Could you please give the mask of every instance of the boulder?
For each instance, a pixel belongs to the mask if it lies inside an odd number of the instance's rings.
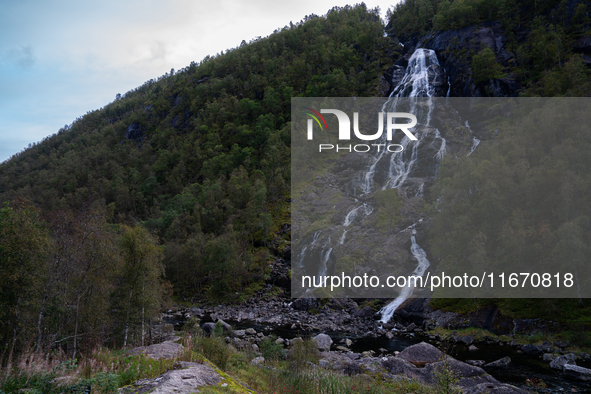
[[[314,308],[318,308],[320,305],[318,299],[312,298],[300,298],[293,301],[292,306],[295,310],[307,311]]]
[[[151,358],[156,359],[169,359],[177,357],[184,348],[183,346],[173,341],[164,341],[164,342],[144,347],[140,347],[132,349],[128,352],[132,355],[136,355],[143,354]]]
[[[137,381],[133,383],[133,388],[125,391],[126,393],[135,394],[150,392],[152,394],[165,394],[169,393],[182,394],[188,394],[198,392],[199,387],[210,385],[217,385],[222,381],[222,377],[210,367],[204,364],[188,362],[182,362],[175,364],[180,368],[171,370],[156,378],[144,379]]]
[[[215,328],[215,323],[209,322],[202,324],[202,328],[205,334],[209,336],[210,335],[212,334]]]
[[[508,367],[511,363],[511,359],[508,356],[484,365],[484,367],[504,368]]]
[[[556,359],[558,356],[552,353],[544,353],[542,359],[544,360],[542,361],[550,362]]]
[[[312,338],[316,343],[318,350],[323,351],[329,351],[331,346],[333,342],[330,336],[329,336],[325,334],[318,334],[318,335]]]
[[[591,380],[591,369],[569,364],[564,364],[564,376],[568,378],[578,380],[587,381]]]
[[[574,354],[570,353],[569,354],[563,355],[556,358],[550,362],[550,368],[563,371],[565,367],[567,365],[576,365],[575,358],[576,358]]]
[[[354,315],[355,317],[362,318],[370,318],[375,315],[375,312],[371,307],[367,306],[362,309],[359,309],[355,310]]]
[[[255,358],[249,363],[252,365],[261,365],[263,364],[265,360],[264,357],[260,356]]]
[[[555,346],[560,348],[563,349],[567,347],[568,345],[564,342],[557,340],[559,341],[555,341],[554,344]]]
[[[432,345],[425,342],[421,342],[421,343],[414,345],[408,347],[398,354],[396,357],[407,361],[417,366],[422,366],[426,364],[436,362],[441,360],[447,356],[438,349]]]
[[[522,349],[524,353],[532,356],[536,356],[543,352],[542,351],[537,345],[529,344],[527,344],[523,346]]]
[[[480,367],[486,364],[487,363],[483,360],[467,360],[466,363],[471,365]]]

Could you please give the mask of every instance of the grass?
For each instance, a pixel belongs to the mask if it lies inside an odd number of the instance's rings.
[[[77,359],[70,359],[62,351],[39,355],[29,352],[21,355],[15,363],[0,370],[0,394],[14,394],[18,393],[39,394],[83,393],[88,386],[92,387],[91,394],[115,394],[119,388],[124,387],[140,379],[154,378],[175,367],[178,361],[191,361],[209,365],[222,376],[222,381],[217,385],[198,388],[201,392],[213,394],[223,393],[357,394],[368,393],[411,393],[424,394],[433,392],[433,388],[403,379],[393,382],[362,374],[351,376],[318,367],[319,354],[313,340],[296,341],[288,353],[271,339],[260,347],[269,358],[262,366],[249,363],[257,355],[250,349],[243,353],[229,347],[221,336],[203,337],[194,333],[200,330],[188,328],[183,334],[182,341],[185,350],[174,359],[166,360],[154,360],[141,355],[131,357],[125,350],[97,349]]]

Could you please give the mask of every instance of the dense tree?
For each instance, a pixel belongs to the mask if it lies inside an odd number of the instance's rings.
[[[123,347],[127,346],[130,330],[141,328],[140,334],[141,340],[137,342],[145,345],[145,324],[152,320],[160,311],[164,288],[162,284],[164,273],[161,249],[146,229],[140,226],[132,227],[122,226],[123,234],[121,242],[123,262],[116,295],[116,302],[123,326]]]
[[[18,343],[19,338],[24,340],[32,335],[32,329],[35,316],[34,310],[39,301],[39,293],[48,272],[45,263],[50,244],[49,235],[40,218],[40,212],[32,207],[26,201],[21,201],[11,206],[5,205],[0,211],[0,333],[3,343],[10,348],[8,359],[9,364],[15,350],[20,346],[25,346],[24,342]]]
[[[486,47],[477,54],[473,56],[471,68],[472,68],[475,83],[479,84],[487,81],[491,79],[495,79],[503,77],[502,66],[498,63],[494,52],[488,47]]]

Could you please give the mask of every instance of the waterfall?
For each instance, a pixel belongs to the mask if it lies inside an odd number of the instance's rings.
[[[418,48],[411,57],[405,75],[398,86],[394,88],[389,100],[386,104],[393,112],[400,97],[434,97],[436,90],[435,85],[430,82],[430,78],[436,71],[439,66],[437,56],[433,50]],[[393,154],[390,158],[388,180],[381,190],[401,187],[417,165],[419,148],[427,136],[424,132],[416,135],[418,141],[411,141],[406,135],[400,142],[405,152],[411,143],[411,159],[405,158],[403,154]],[[446,151],[446,141],[441,135],[439,130],[435,129],[435,135],[430,144],[432,147],[436,140],[441,144],[437,152],[433,158],[437,163],[441,162]],[[419,111],[419,123],[423,125],[430,125],[433,105],[429,105],[426,113]],[[371,177],[375,174],[370,169]],[[413,104],[414,113],[417,109]]]
[[[473,140],[471,148],[467,156],[470,156],[474,151],[481,141],[482,140],[480,140],[474,136],[473,135]],[[465,125],[469,130],[471,135],[473,132],[471,128],[470,127],[468,120],[465,121]]]
[[[393,91],[391,97],[433,97],[435,93],[435,86],[429,82],[429,75],[439,63],[433,50],[419,48],[414,52],[409,61],[406,73],[401,82]],[[412,147],[410,160],[403,160],[403,155],[391,155],[388,180],[382,189],[401,187],[408,177],[418,160],[418,153],[419,147],[426,137],[424,133],[419,133]],[[412,275],[422,277],[430,264],[425,252],[416,241],[416,231],[415,226],[418,222],[406,229],[412,229],[411,242],[411,252],[418,263]],[[382,315],[381,322],[385,323],[389,321],[398,307],[414,293],[414,285],[408,283],[401,290],[397,298],[379,311]],[[438,129],[435,129],[434,138],[430,144],[434,149],[434,141],[440,141],[440,145],[434,157],[437,163],[441,162],[446,152],[446,141],[441,135]],[[423,115],[422,124],[429,125],[431,120],[432,105],[429,105],[427,113]],[[401,143],[406,149],[411,141],[405,136]],[[422,183],[417,194],[422,196],[424,183]],[[450,88],[448,77],[448,96]]]
[[[475,137],[473,137],[473,143],[469,153],[468,152],[467,156],[471,156],[469,155],[472,154],[481,141]]]
[[[435,171],[446,153],[446,141],[438,130],[430,125],[433,107],[430,103],[430,98],[435,96],[441,84],[442,71],[434,50],[419,48],[410,57],[404,75],[382,107],[382,112],[411,112],[417,117],[417,126],[413,132],[417,140],[411,140],[404,134],[398,143],[404,149],[399,153],[391,153],[383,149],[369,154],[358,187],[353,194],[359,196],[369,195],[379,188],[383,189],[404,187],[406,181],[418,182],[425,175],[418,175],[417,169],[424,164],[430,166],[429,159],[435,164]],[[332,234],[318,230],[297,257],[302,268],[305,257],[315,256],[311,259],[318,265],[308,267],[316,278],[329,274],[329,263],[334,251],[339,251],[340,245],[344,245],[348,232],[354,235],[356,224],[362,215],[369,216],[375,210],[368,202],[355,199],[355,203],[346,214],[339,229],[332,229]],[[425,252],[416,242],[416,231],[414,227],[420,221],[402,231],[412,230],[411,241],[411,252],[418,264],[412,275],[422,276],[430,265]],[[382,310],[382,316],[390,318],[401,303],[413,294],[414,287],[408,286],[401,289],[399,296]],[[384,132],[376,144],[388,144],[387,136]],[[423,197],[425,179],[420,184],[417,196]],[[327,236],[328,240],[321,247],[316,240]],[[409,97],[427,98],[420,100],[408,100]],[[334,233],[334,244],[329,238]],[[388,161],[380,164],[380,160]]]
[[[341,237],[339,242],[341,245],[344,244],[345,240],[346,234],[348,230],[344,230],[344,231]]]
[[[387,323],[393,315],[396,310],[407,298],[411,296],[415,288],[408,283],[401,291],[399,295],[396,299],[380,310],[382,317],[380,321],[383,323]],[[426,252],[417,244],[415,235],[417,230],[413,228],[411,238],[411,252],[418,262],[418,264],[412,274],[414,276],[423,276],[430,264],[426,256]]]

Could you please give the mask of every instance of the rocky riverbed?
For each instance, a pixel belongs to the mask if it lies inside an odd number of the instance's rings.
[[[178,330],[188,321],[199,324],[205,332],[210,332],[219,320],[226,326],[226,341],[234,348],[258,352],[258,344],[270,335],[275,335],[278,342],[288,350],[296,337],[328,336],[321,347],[323,354],[319,367],[327,367],[346,372],[350,368],[357,370],[358,365],[380,365],[406,349],[424,341],[464,361],[458,361],[489,373],[503,382],[529,389],[536,388],[538,392],[591,391],[591,386],[587,383],[591,378],[591,356],[585,353],[573,353],[569,343],[558,341],[529,344],[519,343],[517,337],[541,331],[548,332],[561,329],[559,324],[537,319],[506,319],[493,306],[465,315],[431,310],[426,301],[420,299],[410,300],[401,307],[392,321],[386,324],[379,323],[379,316],[372,307],[360,305],[352,299],[333,299],[329,300],[305,299],[294,300],[278,297],[263,297],[235,306],[209,306],[171,309],[162,316],[170,334],[175,326]],[[476,327],[488,330],[494,334],[475,337],[462,333],[462,328]],[[437,334],[436,328],[446,328],[446,334]],[[411,375],[417,371],[404,370]]]

